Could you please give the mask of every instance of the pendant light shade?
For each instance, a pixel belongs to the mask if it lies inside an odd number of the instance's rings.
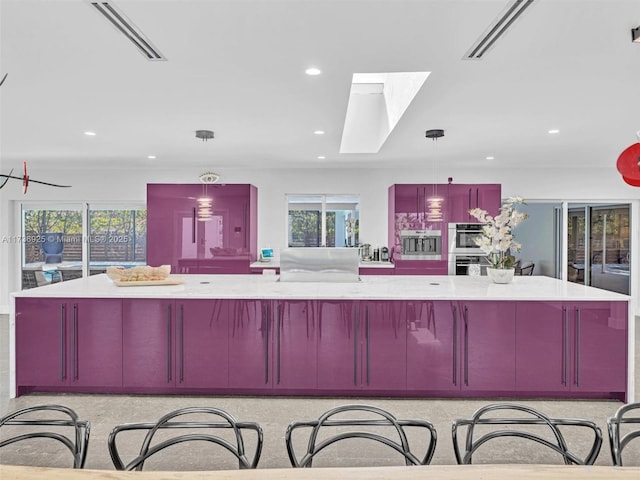
[[[626,183],[632,186],[640,187],[640,143],[634,143],[623,151],[618,158],[617,163],[617,169]]]

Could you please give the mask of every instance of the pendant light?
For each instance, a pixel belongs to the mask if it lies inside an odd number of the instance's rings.
[[[432,223],[439,223],[443,221],[443,198],[439,196],[437,191],[436,170],[436,157],[434,153],[433,158],[433,185],[432,194],[426,198],[426,221]],[[444,136],[444,130],[440,129],[433,129],[425,131],[426,138],[430,138],[434,143],[434,151],[435,149],[435,143],[437,139]]]
[[[213,215],[213,200],[207,193],[207,184],[218,182],[219,177],[216,173],[210,172],[205,172],[200,174],[199,178],[202,184],[202,195],[197,200],[197,217],[198,221],[207,221],[212,219]],[[204,142],[214,138],[214,132],[209,130],[196,130],[195,134],[196,138],[200,139]]]

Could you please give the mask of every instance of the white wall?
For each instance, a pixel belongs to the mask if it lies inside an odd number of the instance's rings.
[[[501,183],[503,197],[519,195],[528,200],[580,200],[628,201],[640,199],[640,189],[628,186],[622,182],[613,162],[610,168],[599,170],[550,170],[537,169],[512,171],[505,169],[480,169],[474,170],[438,167],[438,177],[434,179],[432,169],[427,166],[423,168],[371,169],[363,162],[362,169],[215,169],[221,176],[221,183],[250,183],[258,187],[258,246],[284,247],[286,243],[286,213],[285,195],[289,193],[347,193],[360,195],[361,241],[377,245],[385,245],[387,240],[387,188],[395,183],[445,183],[448,177],[453,177],[455,183]],[[19,272],[19,247],[2,240],[7,236],[19,234],[18,221],[11,216],[20,201],[70,202],[145,202],[147,183],[196,183],[202,170],[194,167],[165,169],[150,166],[146,169],[135,168],[98,170],[89,167],[48,170],[40,166],[31,166],[31,177],[57,183],[73,185],[70,189],[55,188],[31,184],[27,195],[23,195],[20,182],[10,181],[0,193],[0,311],[6,311],[8,304],[8,292],[18,288]],[[639,262],[637,257],[634,262],[635,271],[639,271]]]

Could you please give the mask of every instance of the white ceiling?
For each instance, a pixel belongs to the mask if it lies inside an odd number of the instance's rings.
[[[0,75],[9,74],[0,91],[1,108],[0,153],[3,174],[10,168],[20,169],[22,161],[77,168],[136,166],[183,167],[208,165],[211,169],[230,167],[413,167],[433,158],[460,166],[527,167],[613,167],[620,152],[635,141],[640,125],[640,44],[632,44],[630,30],[640,24],[640,0],[537,0],[481,61],[461,60],[465,53],[507,4],[509,0],[146,0],[112,0],[167,58],[167,62],[149,62],[84,0],[0,0]],[[404,72],[432,72],[378,154],[339,154],[352,73]],[[446,136],[435,143],[424,136],[425,129],[444,128]],[[194,137],[197,129],[215,130],[216,138],[205,143]],[[324,74],[312,78],[303,72],[308,66],[318,66]],[[98,133],[94,138],[83,135],[86,129]],[[554,127],[561,131],[555,136],[546,132]]]

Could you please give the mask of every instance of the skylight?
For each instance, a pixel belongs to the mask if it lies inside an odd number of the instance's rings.
[[[377,153],[380,149],[428,77],[431,72],[395,72],[391,73],[355,73],[352,78],[352,82],[340,149],[340,153]]]

